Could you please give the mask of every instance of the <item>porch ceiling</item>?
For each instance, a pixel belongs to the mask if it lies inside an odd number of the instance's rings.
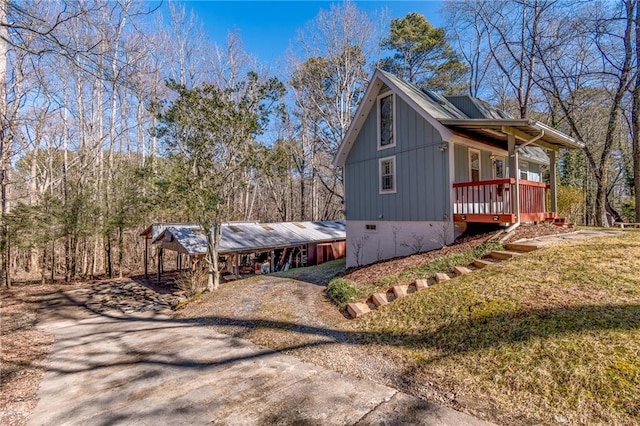
[[[519,120],[507,119],[440,119],[440,123],[451,129],[463,134],[468,135],[474,139],[479,140],[490,140],[498,142],[506,146],[507,142],[507,134],[513,134],[516,138],[516,144],[523,144],[538,136],[544,131],[543,137],[535,141],[533,144],[544,148],[555,150],[560,148],[575,149],[582,149],[584,144],[553,128],[538,122],[524,119]]]

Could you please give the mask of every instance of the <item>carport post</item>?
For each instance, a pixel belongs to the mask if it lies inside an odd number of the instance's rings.
[[[160,284],[161,270],[161,265],[160,267],[161,261],[161,249],[159,246],[157,249],[157,257],[156,255],[157,263],[157,282],[158,286]]]
[[[236,279],[239,279],[239,267],[240,261],[239,263],[240,255],[241,254],[236,254],[235,259]]]
[[[149,236],[145,235],[145,245],[144,262],[145,278],[148,279],[148,237]]]

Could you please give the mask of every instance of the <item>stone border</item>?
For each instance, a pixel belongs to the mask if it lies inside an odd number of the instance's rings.
[[[446,281],[471,273],[473,270],[463,266],[455,266],[451,272],[447,273],[437,273],[433,276],[428,278],[417,279],[412,283],[408,285],[401,285],[390,287],[384,292],[378,292],[368,297],[365,302],[353,303],[347,304],[347,310],[352,318],[358,318],[372,311],[416,292],[425,290],[435,284]],[[529,244],[523,242],[516,244],[506,244],[506,250],[494,250],[482,258],[490,260],[475,259],[469,266],[479,269],[540,249],[541,245],[533,243]]]

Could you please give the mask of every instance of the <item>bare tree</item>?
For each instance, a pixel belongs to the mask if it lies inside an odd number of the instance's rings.
[[[299,35],[297,42],[301,59],[294,60],[294,64],[291,82],[297,102],[298,117],[301,121],[299,139],[317,145],[313,159],[314,177],[327,192],[330,198],[324,203],[325,210],[318,213],[321,218],[326,218],[330,213],[330,208],[334,199],[340,203],[343,197],[342,178],[340,171],[333,168],[330,163],[340,144],[345,136],[356,109],[366,87],[369,71],[367,66],[369,58],[376,57],[381,33],[373,20],[352,3],[347,2],[341,5],[332,5],[328,11],[323,10]]]
[[[635,18],[635,51],[636,71],[635,86],[632,93],[633,98],[631,118],[632,122],[632,147],[633,169],[633,175],[635,202],[635,222],[640,224],[640,68],[640,1],[636,1]]]
[[[538,58],[542,66],[538,82],[541,88],[551,93],[561,109],[570,131],[586,144],[584,151],[596,184],[595,207],[595,225],[608,227],[607,214],[620,217],[608,201],[607,194],[610,181],[610,163],[612,150],[619,132],[620,120],[624,97],[633,81],[633,50],[632,41],[635,0],[625,0],[619,5],[602,5],[598,8],[581,9],[581,13],[565,14],[556,21],[554,36],[559,39],[537,48]],[[604,107],[603,115],[606,119],[602,139],[597,140],[580,125],[579,116],[581,112],[578,100],[580,95],[594,83],[599,84],[607,98]],[[573,22],[568,28],[566,22]]]
[[[584,154],[595,185],[594,224],[607,226],[606,215],[620,217],[607,196],[618,180],[618,173],[611,174],[612,167],[619,169],[611,155],[621,133],[621,116],[627,94],[632,86],[635,66],[633,44],[633,16],[636,0],[596,3],[586,5],[579,2],[551,0],[526,0],[514,2],[501,1],[453,2],[447,3],[448,15],[453,24],[464,23],[456,32],[461,44],[468,46],[465,56],[472,67],[483,71],[482,80],[485,88],[483,93],[497,101],[503,109],[513,111],[523,119],[535,114],[536,119],[549,121],[552,126],[565,130],[586,144]],[[490,64],[485,68],[480,64]]]

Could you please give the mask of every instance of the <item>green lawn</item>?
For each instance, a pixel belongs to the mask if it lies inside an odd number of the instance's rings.
[[[271,275],[275,276],[309,282],[316,284],[325,285],[335,276],[345,271],[345,267],[346,259],[340,259],[329,261],[316,266],[296,268],[274,273]]]
[[[472,411],[493,413],[494,422],[517,424],[557,424],[567,421],[571,424],[640,424],[640,232],[629,231],[618,237],[596,238],[543,249],[435,286],[384,307],[350,323],[349,328],[362,334],[369,343],[394,348],[399,358],[411,360],[406,376],[417,383],[428,382],[445,392],[454,394],[457,401]]]

